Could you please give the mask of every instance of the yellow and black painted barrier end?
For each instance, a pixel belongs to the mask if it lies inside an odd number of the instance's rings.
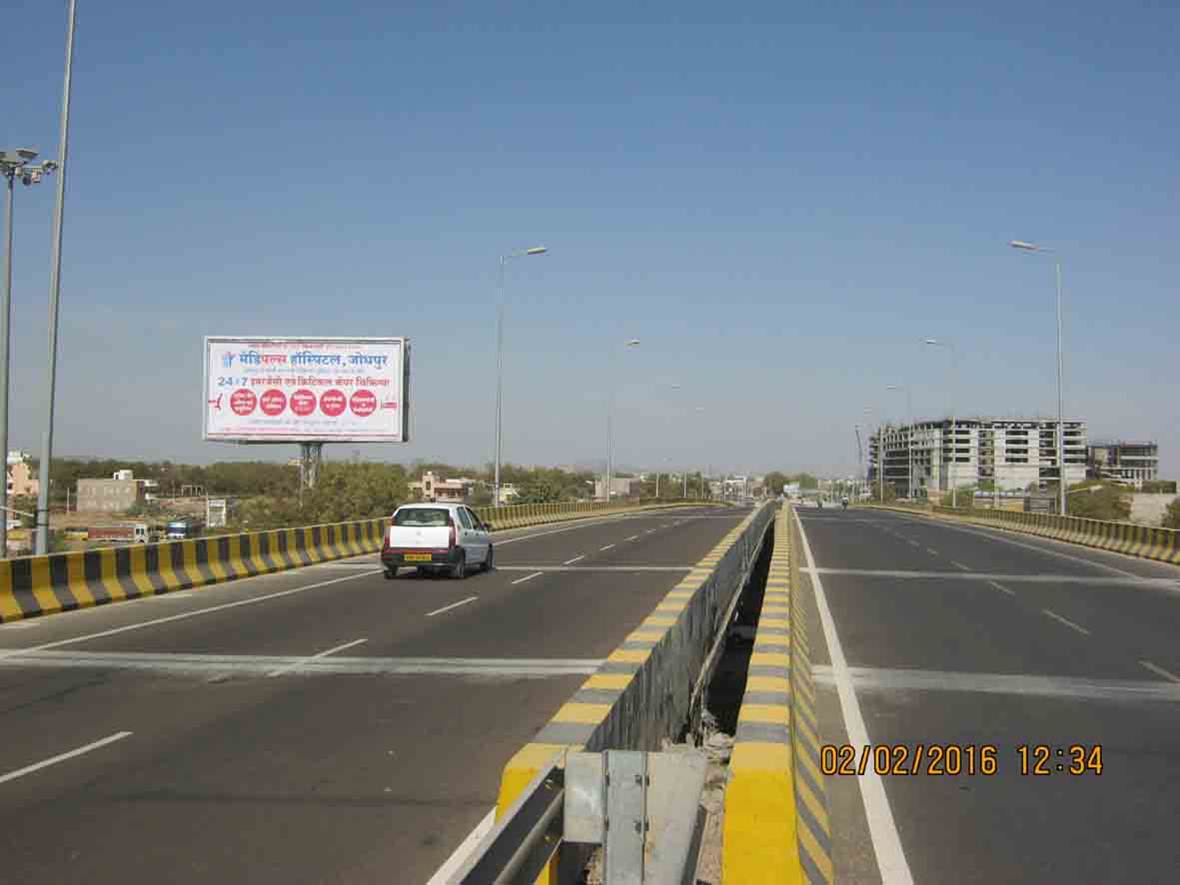
[[[832,883],[831,836],[823,777],[820,772],[820,746],[808,641],[797,581],[793,585],[790,537],[792,515],[786,503],[776,516],[774,546],[730,763],[730,779],[725,792],[722,851],[722,881],[727,885],[792,885]]]

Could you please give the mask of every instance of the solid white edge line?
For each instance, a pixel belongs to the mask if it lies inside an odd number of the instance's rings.
[[[425,885],[450,885],[451,879],[467,861],[469,856],[492,828],[495,823],[495,807],[493,807],[460,844],[428,881]]]
[[[0,783],[10,781],[65,760],[75,757],[131,736],[134,732],[122,731],[111,735],[107,737],[70,751],[51,757],[42,761],[8,773],[0,775]]]
[[[32,652],[45,650],[114,635],[155,625],[172,622],[278,598],[379,573],[381,569],[341,577],[246,599],[146,621],[25,648],[7,649],[0,651],[0,659],[11,657]]]
[[[442,613],[466,604],[477,599],[477,596],[471,596],[451,604],[427,613],[426,613],[425,617],[431,617]]]
[[[883,885],[913,885],[913,878],[908,865],[881,777],[870,767],[863,776],[857,778],[880,874]],[[830,657],[832,671],[849,741],[863,753],[869,745],[867,731],[856,696],[848,666],[836,630],[819,575],[815,570],[814,558],[800,519],[794,512],[807,562],[807,572],[812,582],[819,615]]]
[[[564,562],[563,565],[570,565],[579,561],[585,558],[585,555],[580,555]]]
[[[279,676],[297,669],[309,662],[315,660],[329,656],[339,651],[367,642],[367,638],[360,638],[306,657],[286,666],[277,669],[267,674],[267,678],[271,678]]]
[[[544,573],[538,571],[514,581],[510,582],[513,585],[519,584],[525,582],[543,574]]]

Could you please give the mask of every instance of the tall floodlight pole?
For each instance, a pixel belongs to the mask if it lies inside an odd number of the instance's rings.
[[[68,0],[68,19],[63,94],[60,125],[58,160],[60,171],[57,182],[57,197],[54,217],[51,266],[49,318],[49,356],[46,424],[43,435],[39,473],[39,488],[36,527],[36,554],[43,555],[49,551],[49,501],[54,417],[62,242],[66,177],[68,169],[68,130],[72,76],[72,60],[74,44],[76,9],[76,0]]]
[[[548,249],[543,246],[536,246],[502,255],[499,259],[497,324],[497,368],[494,489],[493,506],[500,507],[501,495],[501,484],[500,480],[502,447],[503,326],[505,302],[505,265],[512,259],[528,256],[544,254]]]
[[[51,173],[57,166],[52,160],[38,164],[31,163],[38,153],[30,149],[0,150],[0,174],[6,181],[5,229],[6,233],[3,298],[0,308],[0,452],[5,458],[5,476],[7,469],[10,368],[11,312],[15,182],[18,177],[27,186],[40,183],[44,175]],[[7,496],[7,480],[0,487],[0,558],[7,558],[7,534],[9,503]]]
[[[1054,250],[1019,240],[1013,240],[1008,244],[1013,248],[1028,252],[1043,253],[1053,256],[1056,269],[1056,315],[1057,347],[1057,383],[1058,417],[1057,427],[1059,487],[1059,513],[1063,516],[1067,514],[1066,493],[1066,479],[1062,384],[1063,368],[1062,337],[1062,266],[1060,258]]]
[[[906,435],[907,457],[907,498],[912,500],[913,494],[912,476],[913,470],[913,439],[914,429],[913,422],[912,389],[907,385],[889,385],[885,388],[890,391],[904,392],[907,398],[908,416],[909,424]]]
[[[610,388],[607,416],[607,440],[608,444],[605,491],[605,500],[609,504],[611,499],[613,478],[613,415],[617,384],[616,371],[611,371]],[[624,341],[624,349],[629,349],[640,345],[640,340],[635,338]],[[617,349],[611,347],[612,361],[617,367]]]
[[[953,508],[957,506],[957,485],[954,480],[954,466],[957,462],[956,408],[952,395],[951,418],[951,448],[952,456],[951,465],[948,469],[948,482],[951,488]],[[952,358],[952,364],[955,375],[955,388],[959,386],[957,353],[952,342],[933,338],[925,338],[924,343],[929,346],[944,348],[950,351]]]

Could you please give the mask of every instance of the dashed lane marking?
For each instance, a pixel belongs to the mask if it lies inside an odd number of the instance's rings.
[[[564,565],[571,565],[585,558],[585,555],[579,555],[569,560],[565,561]]]
[[[1044,614],[1071,629],[1084,635],[1089,636],[1091,631],[1062,616],[1048,609],[1041,609]]]
[[[479,598],[476,596],[471,596],[464,599],[440,608],[427,613],[425,616],[429,618],[469,603]]]
[[[91,751],[116,742],[132,735],[131,731],[122,731],[67,752],[65,752],[6,774],[0,775],[0,784],[10,781],[66,760],[77,757]]]
[[[533,573],[511,582],[512,586],[523,583],[543,574],[543,571],[534,571]],[[510,570],[503,567],[497,567],[501,570]]]
[[[303,658],[283,667],[278,668],[267,674],[267,678],[273,678],[296,670],[310,662],[328,657],[335,653],[367,642],[367,638],[360,638]]]
[[[1174,683],[1180,683],[1180,677],[1163,668],[1156,665],[1149,661],[1144,660],[1140,660],[1139,664],[1148,670]]]

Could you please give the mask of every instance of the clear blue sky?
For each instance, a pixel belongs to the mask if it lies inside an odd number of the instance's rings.
[[[200,442],[202,334],[408,335],[414,341],[414,443],[403,447],[360,447],[368,458],[485,461],[493,448],[495,273],[500,252],[543,242],[551,252],[509,267],[505,458],[517,462],[566,463],[603,457],[610,351],[632,336],[644,343],[618,358],[617,459],[624,463],[849,471],[856,461],[854,422],[904,416],[905,399],[884,386],[911,384],[916,413],[1055,413],[1053,263],[1005,247],[1015,237],[1058,247],[1065,259],[1066,412],[1089,420],[1091,437],[1157,437],[1168,476],[1179,474],[1180,185],[1180,13],[1172,4],[988,4],[972,9],[876,4],[664,4],[177,2],[80,3],[64,260],[57,452],[197,460],[290,453]],[[18,191],[11,445],[37,449],[42,426],[52,186]],[[3,142],[56,151],[66,4],[14,0],[4,29]],[[948,354],[921,345],[931,335],[958,345],[957,381]]]

